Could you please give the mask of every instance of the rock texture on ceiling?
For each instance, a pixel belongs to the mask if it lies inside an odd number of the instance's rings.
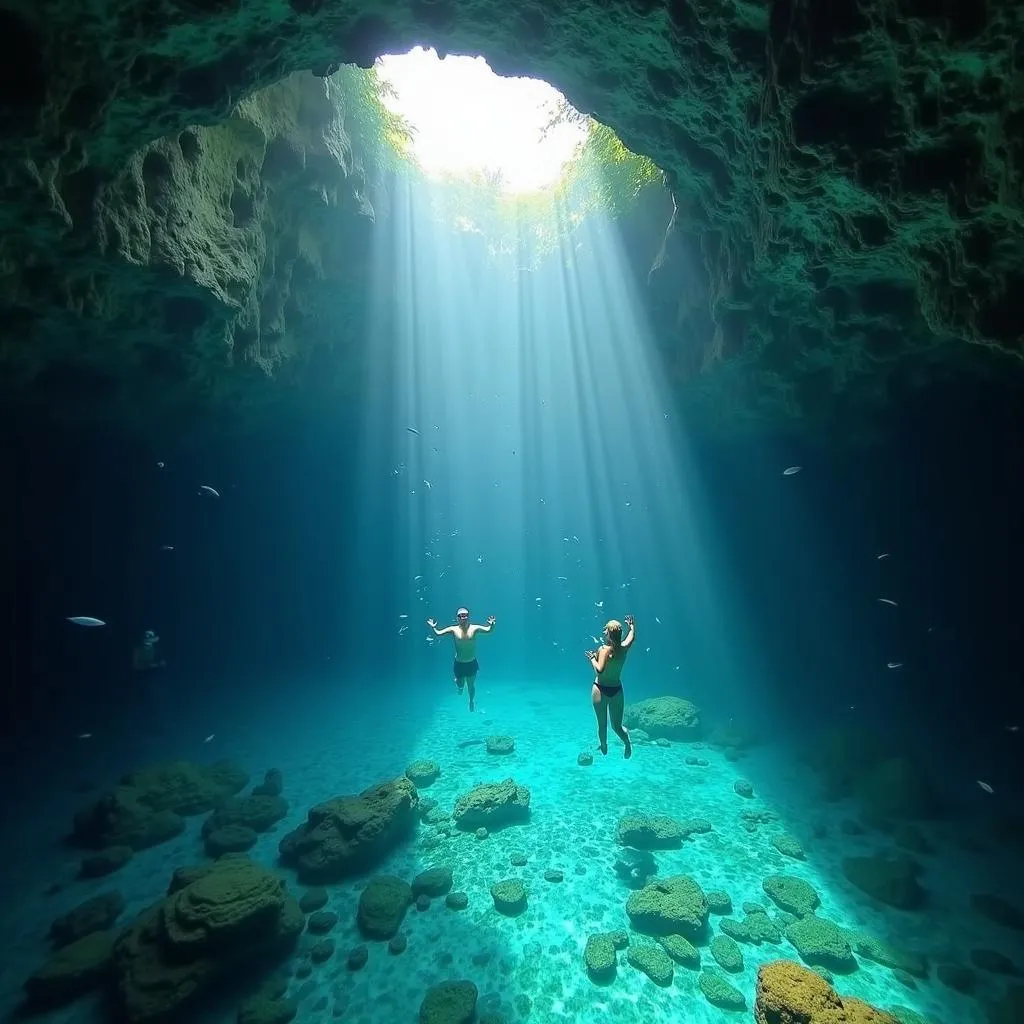
[[[317,349],[358,335],[359,309],[325,312],[326,295],[359,294],[373,228],[365,184],[326,75],[341,61],[368,66],[376,56],[428,42],[443,52],[484,53],[497,72],[543,77],[665,169],[677,207],[647,290],[669,373],[695,395],[727,396],[732,408],[785,417],[815,416],[840,395],[883,400],[891,368],[912,358],[955,365],[982,348],[1021,356],[1022,334],[1015,301],[1024,289],[1024,230],[1021,194],[1024,135],[1024,5],[1009,2],[924,4],[911,0],[819,4],[634,0],[620,4],[499,0],[273,0],[192,2],[5,0],[0,20],[5,49],[1,84],[0,369],[5,391],[49,406],[146,418],[162,407],[230,406],[272,369],[278,386],[323,375]]]

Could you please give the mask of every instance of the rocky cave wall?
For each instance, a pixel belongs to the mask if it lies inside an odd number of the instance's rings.
[[[623,4],[421,0],[391,3],[318,0],[191,3],[100,0],[84,9],[70,3],[6,0],[0,19],[5,49],[0,126],[3,207],[0,223],[0,365],[21,391],[45,401],[116,405],[125,393],[144,411],[150,401],[230,399],[269,367],[283,384],[297,377],[324,333],[322,298],[336,275],[356,285],[365,270],[369,213],[364,186],[325,86],[301,70],[324,76],[341,60],[368,66],[376,56],[427,41],[443,52],[483,52],[498,73],[544,77],[666,170],[678,208],[649,287],[649,300],[670,375],[697,398],[754,416],[815,417],[831,402],[884,401],[893,368],[912,362],[959,368],[980,348],[1020,356],[1022,336],[1014,302],[1024,283],[1021,171],[1024,154],[1024,7],[1008,0],[971,5],[895,0],[825,4],[632,0]],[[358,346],[361,333],[340,327],[330,336]]]

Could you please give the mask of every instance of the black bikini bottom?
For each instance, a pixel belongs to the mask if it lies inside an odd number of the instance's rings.
[[[613,697],[619,694],[622,690],[621,684],[606,685],[600,683],[596,683],[597,686],[602,695],[606,697]]]

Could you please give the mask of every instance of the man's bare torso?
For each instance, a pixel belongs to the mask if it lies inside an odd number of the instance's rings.
[[[466,627],[456,625],[452,629],[452,634],[455,647],[455,660],[459,662],[472,662],[475,658],[476,633],[479,627],[473,624]]]

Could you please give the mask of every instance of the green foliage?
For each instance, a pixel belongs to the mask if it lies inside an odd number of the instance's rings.
[[[362,161],[365,170],[370,180],[379,180],[389,173],[397,172],[409,163],[414,129],[403,117],[389,109],[384,100],[394,94],[391,85],[382,79],[375,68],[365,70],[352,65],[342,65],[329,80],[329,86],[344,117],[345,129],[351,140],[354,151]]]
[[[526,193],[514,193],[504,189],[500,170],[427,177],[415,162],[411,149],[415,128],[389,109],[384,101],[391,88],[374,69],[368,71],[344,65],[332,79],[342,98],[346,127],[371,179],[381,184],[391,175],[411,179],[419,185],[418,194],[428,196],[438,220],[458,230],[477,232],[485,238],[493,255],[512,256],[519,266],[530,265],[568,241],[588,216],[599,213],[618,218],[630,208],[643,188],[662,177],[653,161],[628,150],[611,129],[580,113],[563,100],[550,119],[546,132],[566,123],[583,126],[586,137],[554,186]]]

